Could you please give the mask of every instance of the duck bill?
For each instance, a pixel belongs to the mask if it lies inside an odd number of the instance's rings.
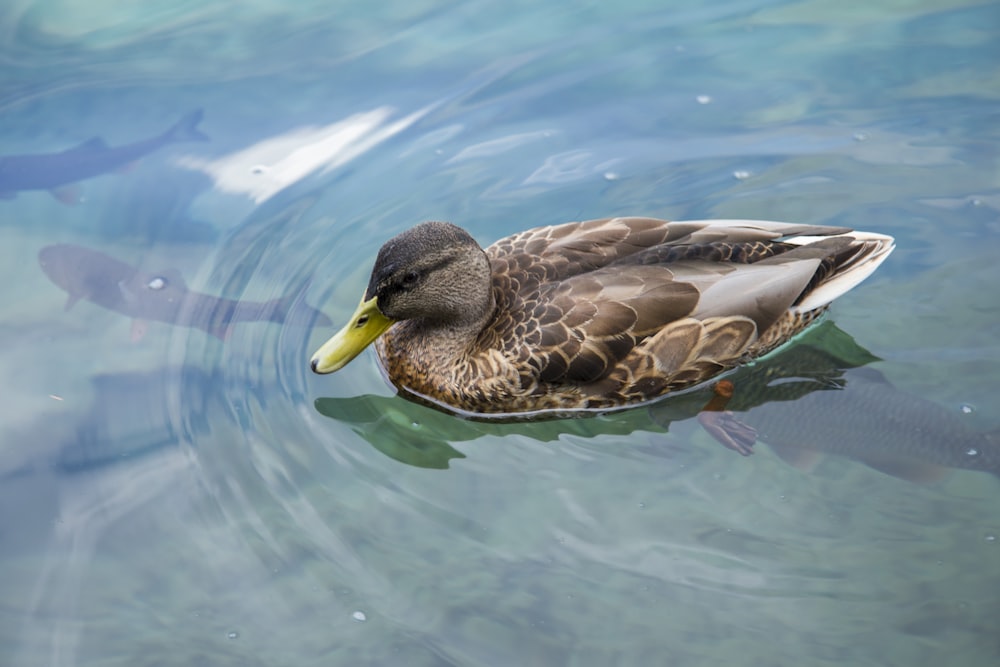
[[[395,321],[385,316],[378,310],[375,297],[369,300],[361,302],[347,325],[320,347],[311,358],[312,371],[321,374],[333,373],[345,366],[390,327]]]

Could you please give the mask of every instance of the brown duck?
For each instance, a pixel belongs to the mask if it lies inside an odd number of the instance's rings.
[[[742,220],[672,221],[638,217],[621,217],[535,228],[501,239],[483,250],[465,230],[446,222],[425,222],[392,238],[380,249],[364,298],[346,326],[314,353],[310,364],[317,374],[338,371],[372,342],[389,380],[399,388],[454,412],[499,414],[554,410],[603,410],[639,403],[700,383],[776,348],[814,321],[832,301],[870,275],[894,248],[891,236],[838,227]]]

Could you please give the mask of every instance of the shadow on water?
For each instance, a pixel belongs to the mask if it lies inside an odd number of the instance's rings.
[[[727,419],[749,426],[783,460],[801,469],[812,469],[826,453],[851,457],[883,472],[913,481],[934,481],[949,467],[1000,473],[1000,436],[971,430],[958,415],[941,406],[894,388],[877,370],[865,366],[878,359],[829,321],[811,330],[785,350],[729,375],[737,390],[728,405]],[[369,395],[351,398],[317,398],[315,408],[324,416],[350,425],[353,431],[386,456],[413,466],[442,469],[449,467],[450,461],[465,456],[451,444],[490,435],[500,436],[516,434],[547,442],[568,434],[587,437],[669,429],[670,424],[696,418],[713,396],[712,387],[704,387],[642,407],[563,420],[499,423],[494,420],[464,420],[419,403],[392,397]]]

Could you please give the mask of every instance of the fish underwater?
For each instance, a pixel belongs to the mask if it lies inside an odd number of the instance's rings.
[[[43,414],[37,422],[21,432],[4,431],[0,451],[0,480],[4,481],[47,471],[62,475],[81,473],[128,462],[174,447],[190,437],[188,429],[207,430],[210,424],[226,418],[221,372],[210,372],[191,366],[171,366],[142,371],[127,371],[99,373],[90,378],[91,398],[84,410],[70,416],[62,409]],[[174,404],[182,396],[184,401],[179,413],[174,412]]]
[[[764,442],[780,459],[808,472],[821,460],[820,455],[829,454],[850,458],[886,474],[913,482],[926,483],[937,481],[950,469],[978,470],[1000,476],[1000,431],[981,432],[971,429],[956,411],[897,389],[877,370],[870,368],[846,370],[840,378],[844,387],[816,386],[815,390],[790,402],[773,400],[750,409],[744,414],[736,413],[726,416],[751,427],[757,440]]]
[[[123,168],[166,145],[179,142],[200,142],[209,141],[209,137],[196,128],[204,113],[200,108],[187,114],[161,134],[136,142],[116,147],[110,147],[99,137],[95,137],[77,146],[58,153],[14,155],[0,156],[0,198],[12,199],[19,191],[42,190],[49,191],[63,203],[74,204],[79,202],[79,194],[73,184],[77,182]]]
[[[154,273],[147,273],[102,252],[71,244],[56,244],[41,248],[38,256],[41,267],[50,280],[68,293],[67,310],[82,298],[105,308],[133,318],[132,339],[137,341],[145,332],[146,322],[153,321],[200,329],[222,340],[228,337],[236,323],[267,321],[291,324],[328,326],[332,323],[324,314],[300,301],[296,293],[265,302],[243,301],[217,297],[189,290],[178,270],[172,269]]]
[[[570,432],[580,438],[635,434],[697,418],[719,442],[746,455],[756,453],[761,442],[783,461],[803,471],[812,471],[828,454],[853,460],[895,477],[922,484],[937,481],[953,468],[991,473],[1000,479],[1000,430],[978,432],[961,413],[897,388],[877,370],[866,365],[879,360],[828,320],[809,330],[785,348],[727,376],[736,391],[722,410],[705,411],[715,400],[712,385],[662,399],[645,406],[612,411],[599,415],[584,413],[575,419],[505,422],[494,418],[463,419],[403,391],[396,396],[367,395],[350,398],[316,398],[315,409],[321,414],[346,424],[384,454],[413,466],[446,468],[450,459],[463,457],[452,445],[487,435],[517,435],[543,441],[555,440]]]
[[[764,442],[780,459],[803,471],[811,471],[828,454],[852,459],[891,476],[919,483],[936,482],[952,468],[987,472],[1000,477],[1000,430],[982,431],[973,430],[958,412],[895,387],[880,371],[866,365],[878,359],[830,322],[825,322],[788,348],[761,363],[746,367],[731,377],[733,396],[728,400],[710,399],[697,418],[718,442],[746,456],[755,453],[754,444]],[[671,406],[667,402],[649,407],[655,421],[669,423]]]

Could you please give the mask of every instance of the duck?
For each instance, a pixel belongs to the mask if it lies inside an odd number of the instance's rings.
[[[706,382],[776,350],[819,319],[833,301],[866,279],[895,248],[892,236],[845,227],[752,220],[705,220],[671,221],[647,217],[614,217],[537,227],[502,238],[483,249],[468,231],[450,222],[425,221],[388,240],[378,251],[365,293],[349,321],[311,356],[310,367],[318,375],[339,371],[372,343],[384,375],[402,394],[460,415],[517,415],[548,412],[605,411],[641,404]]]

